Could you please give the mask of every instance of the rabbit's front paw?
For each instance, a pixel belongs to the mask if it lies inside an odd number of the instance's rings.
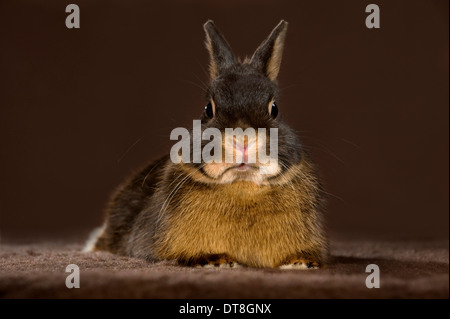
[[[296,257],[289,260],[285,263],[279,266],[281,267],[278,268],[283,269],[318,269],[321,267],[320,263],[311,258],[306,257]]]
[[[193,258],[186,262],[182,262],[184,265],[193,267],[202,268],[237,268],[242,266],[226,254],[210,254],[196,258]]]

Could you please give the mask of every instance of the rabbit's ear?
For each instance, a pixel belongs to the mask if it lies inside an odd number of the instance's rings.
[[[231,49],[229,45],[223,36],[210,19],[204,25],[204,29],[206,33],[206,47],[209,53],[210,57],[210,63],[209,68],[211,79],[215,78],[219,75],[221,70],[225,69],[231,66],[236,62],[234,54]]]
[[[262,43],[255,52],[252,57],[250,63],[253,67],[260,71],[264,74],[272,81],[276,80],[279,72],[282,57],[284,42],[288,24],[286,21],[282,20],[273,30],[267,39],[264,41]]]

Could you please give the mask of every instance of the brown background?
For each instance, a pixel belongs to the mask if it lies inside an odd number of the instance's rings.
[[[3,1],[0,5],[0,229],[3,239],[23,239],[60,238],[83,234],[101,223],[103,206],[112,190],[132,170],[170,150],[169,132],[177,126],[189,127],[205,106],[204,94],[199,87],[208,80],[206,75],[207,55],[203,46],[203,22],[212,18],[226,36],[237,54],[249,56],[281,18],[290,23],[280,78],[282,98],[278,105],[288,122],[297,129],[318,163],[325,178],[329,196],[327,217],[331,234],[382,238],[448,238],[449,180],[448,1],[218,1],[76,1],[81,10],[81,30],[65,28],[65,7],[70,1]],[[381,30],[365,28],[365,6],[374,2],[381,7]]]

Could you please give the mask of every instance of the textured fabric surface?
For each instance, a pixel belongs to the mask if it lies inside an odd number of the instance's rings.
[[[43,243],[25,244],[3,243],[0,247],[0,297],[5,298],[449,298],[449,264],[448,241],[425,241],[420,242],[404,241],[332,241],[330,262],[325,268],[318,270],[290,270],[241,268],[229,269],[222,268],[204,269],[182,267],[169,262],[148,263],[142,260],[104,253],[81,253],[82,243]],[[64,271],[69,264],[77,264],[80,269],[80,289],[68,289],[65,284],[66,277],[70,274]],[[377,264],[380,269],[380,289],[368,289],[365,284],[368,275],[365,271],[368,264]]]

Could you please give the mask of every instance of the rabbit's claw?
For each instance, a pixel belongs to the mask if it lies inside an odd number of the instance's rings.
[[[285,263],[278,268],[282,269],[318,269],[322,266],[318,262],[310,258],[309,258],[297,257],[299,258],[294,258]]]
[[[236,268],[242,266],[233,259],[226,254],[209,254],[201,257],[190,259],[188,262],[182,263],[188,266],[200,268]]]

